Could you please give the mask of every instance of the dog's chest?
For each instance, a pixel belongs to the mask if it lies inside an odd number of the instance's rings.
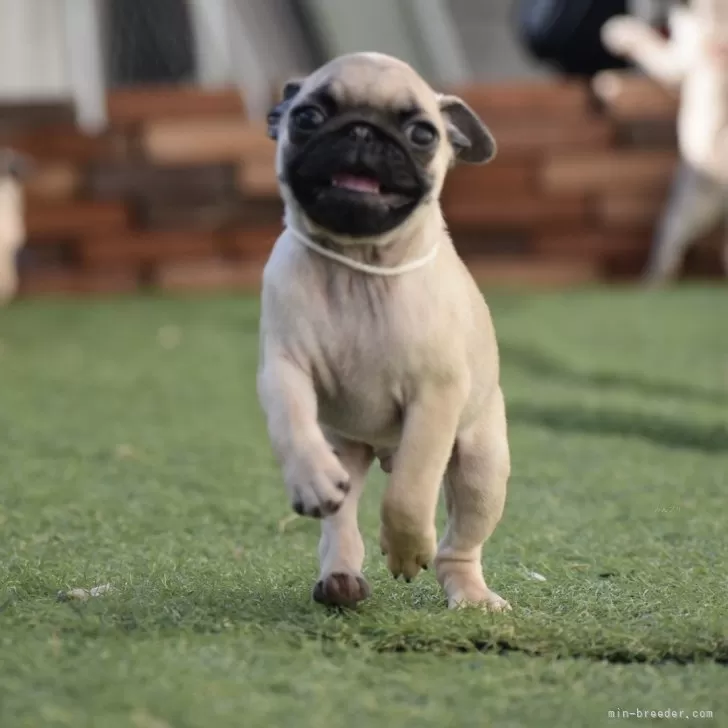
[[[417,344],[412,330],[407,331],[407,317],[402,315],[402,307],[396,308],[387,291],[374,289],[353,291],[351,296],[328,308],[325,326],[317,331],[316,356],[314,360],[314,379],[321,422],[344,436],[377,445],[391,444],[399,440],[404,402],[416,363]]]

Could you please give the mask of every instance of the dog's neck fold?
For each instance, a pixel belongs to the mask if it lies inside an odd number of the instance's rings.
[[[424,267],[436,257],[445,223],[438,206],[433,206],[422,212],[397,230],[376,240],[341,239],[316,228],[301,215],[287,210],[284,222],[288,230],[297,242],[328,261],[368,275],[391,276],[402,275]]]

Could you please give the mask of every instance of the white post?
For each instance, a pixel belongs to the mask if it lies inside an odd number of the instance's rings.
[[[70,88],[76,107],[78,125],[85,131],[92,133],[102,130],[107,124],[106,92],[104,55],[102,46],[100,10],[98,0],[63,0],[67,63]]]
[[[228,12],[228,42],[231,46],[231,51],[234,81],[244,94],[246,107],[249,117],[254,120],[264,120],[270,107],[271,95],[271,82],[264,63],[256,50],[255,28],[247,23],[245,2],[239,3],[234,0],[227,0]],[[276,42],[276,39],[266,38],[262,42]]]
[[[471,80],[472,72],[463,49],[463,43],[448,4],[442,0],[408,0],[402,3],[401,9],[408,14],[420,44],[427,57],[429,69],[434,76],[433,80],[442,84],[460,84]]]
[[[233,64],[228,32],[228,13],[227,0],[187,0],[195,41],[196,54],[198,61],[198,80],[201,85],[208,87],[223,86],[232,82]]]
[[[255,26],[246,15],[245,2],[239,4],[232,0],[188,0],[194,25],[200,67],[199,74],[200,81],[206,85],[222,85],[228,82],[236,86],[244,97],[246,109],[250,118],[258,120],[265,118],[270,102],[271,89],[265,65],[256,50]],[[265,38],[262,42],[277,42],[271,38]]]
[[[58,0],[0,0],[0,98],[21,100],[38,99],[62,99],[68,93],[68,86],[63,25],[63,10]]]

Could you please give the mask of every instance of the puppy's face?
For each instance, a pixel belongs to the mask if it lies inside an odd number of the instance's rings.
[[[438,199],[447,169],[454,160],[483,164],[495,155],[495,144],[491,135],[472,110],[456,97],[437,95],[408,65],[385,55],[362,53],[337,58],[303,81],[286,84],[283,101],[269,113],[269,135],[278,141],[277,170],[283,195],[288,205],[296,205],[313,224],[334,235],[349,238],[378,238],[404,224],[418,209]]]

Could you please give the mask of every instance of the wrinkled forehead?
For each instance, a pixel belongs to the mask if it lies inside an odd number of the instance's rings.
[[[343,107],[367,106],[388,111],[406,112],[418,109],[433,115],[438,111],[436,94],[422,78],[409,65],[390,57],[372,53],[347,56],[337,59],[324,66],[307,79],[304,90],[307,94],[322,91],[330,95],[337,104]]]

